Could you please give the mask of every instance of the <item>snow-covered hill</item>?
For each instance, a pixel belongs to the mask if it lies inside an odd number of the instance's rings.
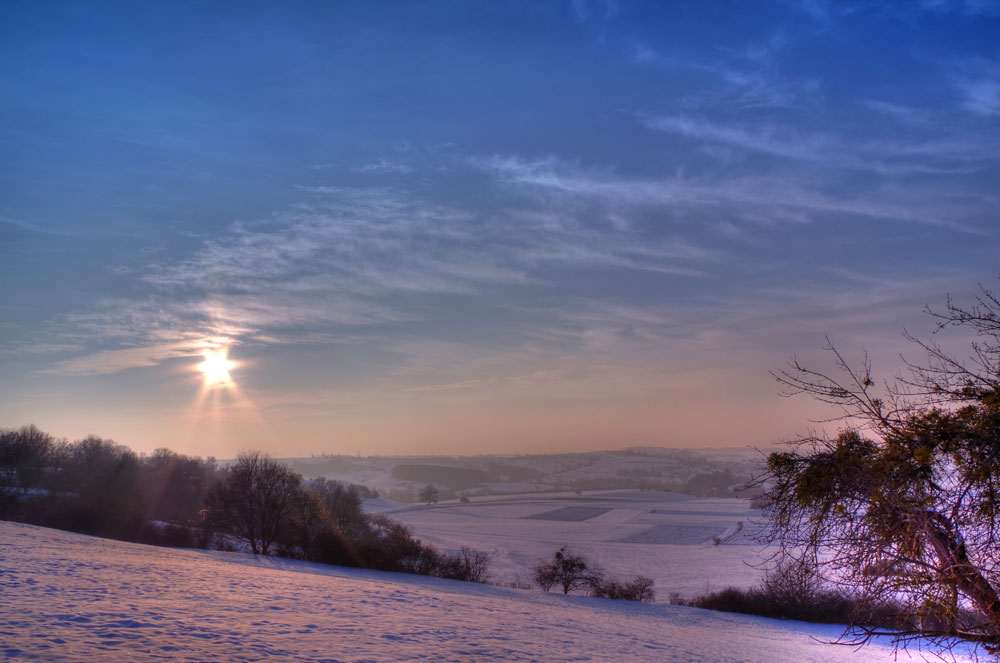
[[[244,554],[157,548],[102,539],[0,521],[0,655],[10,660],[67,661],[263,661],[365,662],[438,661],[566,661],[745,662],[846,662],[893,661],[890,649],[881,644],[858,651],[822,643],[837,636],[840,629],[662,605],[652,605],[515,590],[407,575],[346,569]]]

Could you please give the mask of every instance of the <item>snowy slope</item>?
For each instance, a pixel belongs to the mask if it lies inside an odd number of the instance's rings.
[[[837,636],[839,629],[661,605],[644,605],[582,597],[568,597],[403,575],[346,569],[242,554],[156,548],[100,539],[0,521],[0,655],[10,660],[70,661],[530,661],[783,662],[844,662],[893,661],[889,648],[880,645],[859,651],[818,642]]]

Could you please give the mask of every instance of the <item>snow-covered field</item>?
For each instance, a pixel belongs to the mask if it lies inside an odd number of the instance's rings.
[[[657,491],[588,491],[579,496],[572,493],[473,498],[469,504],[407,505],[392,510],[382,501],[382,511],[411,526],[416,537],[446,551],[455,551],[464,544],[490,553],[494,581],[502,584],[530,582],[530,569],[540,558],[549,557],[563,545],[616,576],[644,575],[654,580],[658,601],[665,601],[671,591],[688,596],[727,586],[750,587],[758,582],[770,551],[746,537],[760,519],[760,511],[752,510],[746,500],[729,498],[699,498]]]
[[[10,660],[67,661],[387,661],[536,661],[762,662],[848,662],[893,661],[891,650],[882,644],[856,650],[822,643],[839,635],[839,628],[718,613],[689,608],[520,591],[415,576],[348,569],[243,554],[147,547],[0,521],[0,656]]]

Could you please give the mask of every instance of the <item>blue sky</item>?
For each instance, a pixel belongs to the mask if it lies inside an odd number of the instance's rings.
[[[922,335],[933,327],[920,310],[995,282],[1000,266],[1000,8],[989,2],[858,3],[578,2],[561,3],[4,3],[0,25],[0,424],[33,423],[69,438],[95,432],[146,450],[161,446],[222,457],[253,445],[272,452],[471,453],[613,448],[634,444],[689,446],[760,445],[804,431],[812,406],[780,399],[768,373],[794,354],[821,362],[825,333],[849,353],[868,348],[884,374],[897,370],[903,327]],[[236,365],[230,386],[207,388],[195,369],[205,351],[225,348]]]

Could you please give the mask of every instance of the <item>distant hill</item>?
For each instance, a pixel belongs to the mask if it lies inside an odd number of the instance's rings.
[[[308,478],[317,477],[368,486],[384,497],[405,502],[415,502],[420,488],[433,483],[439,490],[441,499],[499,494],[577,490],[650,489],[679,492],[697,496],[750,496],[738,491],[758,470],[764,456],[755,450],[738,448],[700,450],[653,447],[632,447],[625,450],[555,454],[500,456],[493,455],[458,457],[437,456],[419,457],[391,457],[329,456],[283,459],[297,472]]]

